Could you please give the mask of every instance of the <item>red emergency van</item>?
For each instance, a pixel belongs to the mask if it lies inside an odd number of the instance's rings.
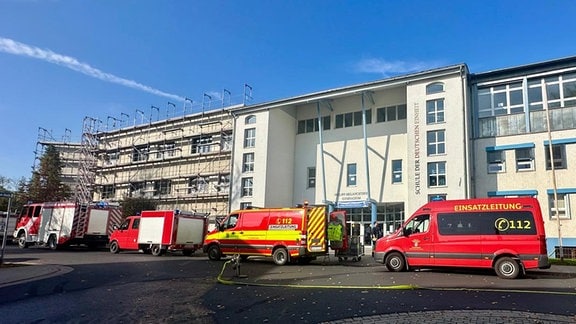
[[[433,201],[421,207],[395,232],[378,240],[375,247],[374,254],[376,261],[384,264],[389,271],[401,271],[417,268],[450,267],[493,268],[498,276],[505,279],[513,279],[524,274],[526,269],[545,269],[550,267],[546,246],[545,230],[539,203],[536,198],[486,198],[480,199]]]

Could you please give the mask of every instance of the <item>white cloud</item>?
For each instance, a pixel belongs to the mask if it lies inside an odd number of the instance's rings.
[[[80,62],[75,58],[58,54],[51,51],[31,46],[6,38],[0,37],[0,52],[39,59],[51,63],[63,66],[70,69],[104,81],[117,84],[156,95],[169,98],[175,100],[184,101],[183,97],[173,94],[167,93],[162,91],[142,84],[135,81],[122,78],[109,73],[104,72],[85,63]]]
[[[376,73],[388,76],[409,73],[428,70],[440,66],[440,64],[436,62],[421,62],[399,61],[388,61],[383,59],[373,58],[368,58],[362,60],[355,64],[355,71],[363,73]]]

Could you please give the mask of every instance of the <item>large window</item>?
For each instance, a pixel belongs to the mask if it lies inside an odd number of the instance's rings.
[[[141,161],[145,161],[148,159],[149,147],[147,146],[138,146],[133,149],[132,157],[132,161],[136,162]]]
[[[576,105],[576,72],[570,72],[565,74],[533,79],[528,80],[528,94],[530,111],[536,111],[544,109],[543,95],[543,91],[546,91],[546,95],[548,102],[548,107],[553,108],[567,107]]]
[[[356,186],[357,184],[357,170],[355,162],[347,165],[347,186]]]
[[[524,111],[524,107],[522,85],[522,81],[518,81],[509,84],[480,88],[478,90],[478,112],[480,118],[485,117],[521,113]]]
[[[175,154],[175,143],[173,142],[169,142],[171,143],[167,143],[158,145],[158,150],[156,154],[156,159],[161,159],[167,157],[173,157]]]
[[[402,181],[402,160],[392,160],[392,183],[401,183]]]
[[[436,130],[434,131],[427,131],[427,153],[429,156],[432,155],[444,154],[446,152],[445,147],[445,130]]]
[[[191,194],[205,193],[208,192],[209,188],[209,181],[205,177],[199,176],[194,176],[189,178],[188,185],[188,193]]]
[[[107,199],[114,198],[115,194],[115,186],[113,185],[104,185],[102,188],[102,199]]]
[[[241,185],[242,185],[241,192],[241,196],[244,197],[249,197],[253,196],[253,179],[252,177],[248,177],[246,178],[242,178]]]
[[[193,138],[192,139],[191,153],[207,153],[211,151],[211,147],[212,143],[213,140],[211,135],[203,135],[201,136],[197,136]]]
[[[427,124],[441,123],[444,122],[445,118],[444,113],[444,99],[437,99],[433,100],[428,100],[426,103],[427,120]]]
[[[536,225],[534,222],[534,218],[532,213],[528,211],[505,211],[501,212],[480,212],[458,213],[442,213],[438,214],[438,230],[441,235],[532,235],[536,234]],[[519,224],[523,226],[516,226]]]
[[[154,188],[156,195],[160,195],[169,194],[171,193],[171,180],[167,180],[166,179],[162,180],[158,180],[154,182]]]
[[[337,114],[335,117],[335,128],[342,128],[362,125],[362,111],[355,111],[357,112],[352,112],[341,114]],[[366,109],[366,124],[371,124],[371,119],[372,109]]]
[[[243,164],[242,171],[245,172],[253,172],[254,170],[254,153],[247,153],[243,154]]]
[[[244,134],[244,148],[251,148],[255,147],[255,143],[256,129],[254,128],[248,128],[250,129],[245,129]]]
[[[309,167],[307,170],[307,187],[310,188],[315,188],[316,186],[316,168],[314,167]]]
[[[298,128],[297,133],[300,134],[304,133],[317,132],[319,129],[319,119],[317,118],[312,118],[314,119],[299,120],[298,123]],[[322,129],[325,130],[329,130],[331,126],[330,121],[330,116],[326,116],[322,117]]]
[[[566,156],[566,150],[564,144],[553,144],[552,147],[553,161],[555,169],[567,169]],[[549,145],[545,145],[546,167],[547,170],[551,170],[550,153]]]
[[[407,112],[406,111],[406,104],[401,104],[403,105],[398,105],[379,108],[376,111],[376,122],[378,123],[382,122],[386,122],[398,120],[405,120]]]
[[[446,162],[433,162],[428,164],[428,187],[437,187],[446,186]]]

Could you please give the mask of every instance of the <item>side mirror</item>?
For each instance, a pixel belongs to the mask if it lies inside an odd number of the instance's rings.
[[[412,229],[410,228],[404,228],[403,231],[403,235],[407,237],[411,235],[412,233]]]

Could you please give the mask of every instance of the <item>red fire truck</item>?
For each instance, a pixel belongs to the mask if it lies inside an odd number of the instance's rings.
[[[71,202],[47,202],[25,205],[20,213],[16,222],[16,228],[13,236],[20,248],[25,248],[33,244],[46,246],[53,250],[63,246],[78,245],[86,245],[91,248],[105,247],[114,224],[122,220],[122,213],[120,207],[106,204],[78,204]]]
[[[162,255],[167,251],[182,251],[184,255],[190,255],[202,247],[203,239],[207,229],[207,215],[183,212],[176,210],[166,210],[162,211],[142,211],[140,216],[128,216],[120,226],[116,226],[110,237],[109,251],[115,254],[123,250],[132,250],[136,251],[140,250],[146,253],[151,253],[156,256]]]

